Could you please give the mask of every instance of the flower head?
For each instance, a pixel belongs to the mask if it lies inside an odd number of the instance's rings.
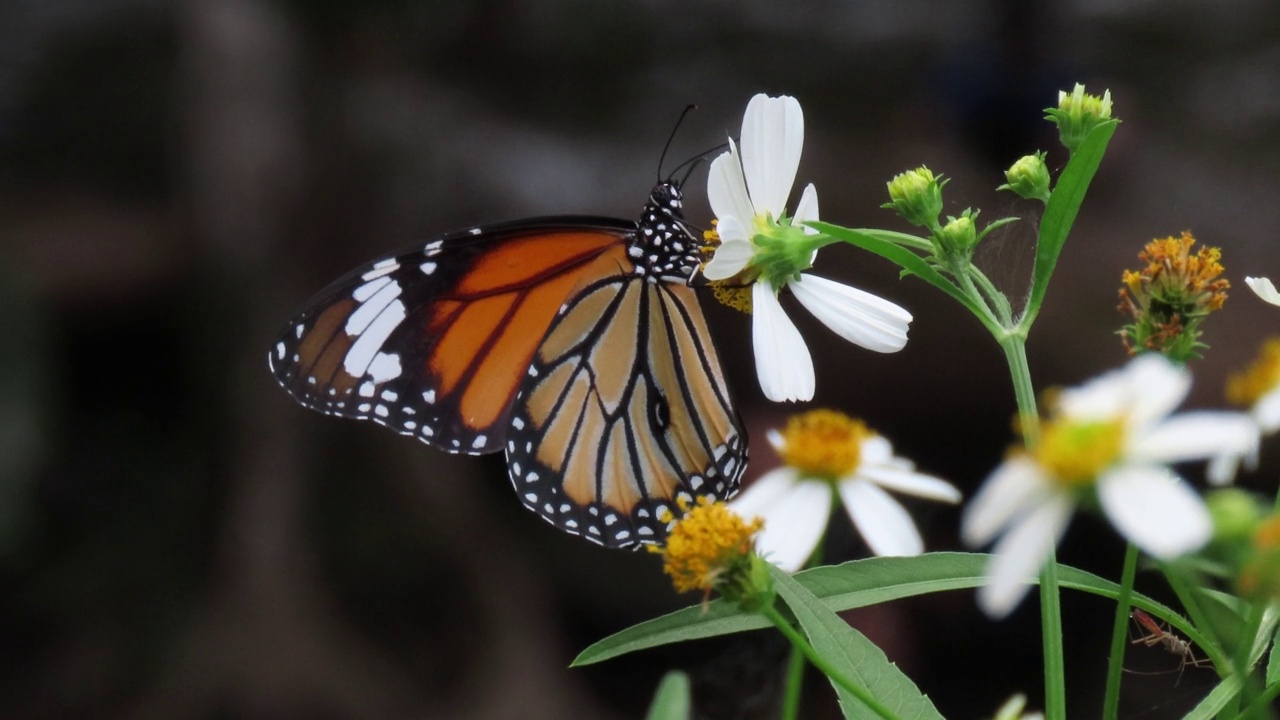
[[[747,521],[731,511],[722,503],[714,503],[700,498],[697,505],[689,509],[669,534],[665,547],[652,549],[664,556],[664,573],[670,577],[677,592],[700,590],[709,595],[712,590],[718,591],[728,599],[741,603],[768,602],[772,595],[772,583],[754,551],[756,539],[762,527],[762,520]]]
[[[1046,108],[1046,117],[1059,126],[1060,141],[1073,154],[1092,129],[1111,119],[1112,105],[1109,89],[1101,97],[1086,94],[1084,84],[1076,84],[1071,92],[1060,91],[1057,108]]]
[[[1237,578],[1237,588],[1244,597],[1264,603],[1280,599],[1280,514],[1273,514],[1258,524],[1251,539],[1248,559],[1241,569]]]
[[[894,455],[889,441],[870,430],[865,424],[836,411],[814,410],[792,417],[783,431],[770,431],[769,440],[786,465],[763,476],[731,502],[729,507],[742,516],[764,518],[764,527],[756,544],[763,557],[789,572],[799,570],[814,551],[826,528],[835,496],[840,498],[852,522],[876,555],[917,555],[923,551],[923,541],[908,513],[887,490],[955,504],[961,498],[958,490],[944,481],[915,471],[912,463]]]
[[[1037,199],[1047,203],[1050,193],[1049,189],[1050,179],[1045,160],[1045,153],[1039,152],[1025,156],[1014,163],[1006,172],[1007,184],[998,187],[997,190],[1009,190],[1025,199]]]
[[[1168,466],[1176,462],[1212,458],[1225,452],[1242,452],[1257,440],[1249,418],[1239,413],[1201,411],[1169,416],[1190,390],[1190,373],[1155,354],[1137,357],[1122,369],[1107,373],[1077,388],[1059,392],[1043,426],[1039,443],[1032,451],[1017,450],[993,472],[964,512],[961,535],[970,546],[981,546],[1000,536],[986,572],[986,583],[979,593],[979,603],[988,615],[1001,618],[1013,609],[1026,592],[1028,580],[1037,572],[1065,530],[1072,514],[1082,500],[1094,498],[1119,532],[1152,556],[1166,559],[1199,549],[1213,533],[1209,513],[1196,492]]]
[[[753,348],[761,387],[768,398],[775,401],[808,400],[813,397],[815,381],[811,356],[800,334],[785,313],[777,297],[782,288],[790,288],[798,301],[828,327],[849,341],[878,352],[895,352],[904,346],[911,315],[897,305],[860,290],[803,272],[810,268],[824,239],[802,223],[819,219],[815,186],[806,185],[793,215],[787,216],[786,203],[797,170],[803,143],[803,115],[798,101],[788,96],[773,98],[760,94],[750,100],[742,123],[741,148],[730,139],[730,148],[711,163],[707,193],[716,218],[714,254],[702,271],[714,283],[751,286],[749,302],[738,292],[717,293],[739,309],[749,308],[753,315]]]
[[[1119,310],[1133,316],[1133,321],[1119,332],[1131,354],[1152,351],[1162,353],[1174,360],[1183,361],[1195,356],[1199,347],[1200,325],[1209,314],[1221,308],[1226,300],[1229,281],[1217,277],[1223,273],[1219,248],[1204,246],[1194,254],[1190,251],[1196,241],[1189,232],[1183,232],[1180,238],[1153,239],[1138,256],[1147,265],[1139,271],[1124,271]]]
[[[1227,379],[1226,392],[1228,404],[1246,409],[1250,418],[1254,421],[1259,438],[1263,435],[1270,435],[1280,430],[1280,338],[1272,338],[1265,343],[1255,361],[1243,371],[1231,374]],[[1208,476],[1211,483],[1219,486],[1233,481],[1242,461],[1249,470],[1257,467],[1259,447],[1255,445],[1242,455],[1228,453],[1215,458],[1209,469]]]
[[[932,229],[937,228],[939,215],[943,205],[941,194],[941,189],[948,181],[939,176],[935,176],[926,166],[901,173],[887,183],[890,201],[881,207],[895,210],[900,216],[914,225]]]

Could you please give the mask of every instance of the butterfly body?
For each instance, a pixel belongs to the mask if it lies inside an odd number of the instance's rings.
[[[325,289],[290,323],[269,354],[269,366],[282,386],[301,404],[324,413],[371,421],[450,452],[477,454],[505,451],[513,487],[524,505],[563,530],[614,548],[661,541],[677,508],[699,496],[723,499],[735,493],[746,459],[746,439],[689,280],[700,262],[699,246],[681,219],[679,187],[669,182],[655,186],[639,223],[592,217],[550,218],[495,225],[442,236],[353,271]]]

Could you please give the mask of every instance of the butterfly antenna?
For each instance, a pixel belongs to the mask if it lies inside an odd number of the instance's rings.
[[[695,155],[679,165],[674,169],[669,177],[673,177],[682,169],[689,168],[681,182],[682,187],[698,164],[705,161],[707,157],[728,147],[728,143],[721,143]]]
[[[698,107],[693,104],[689,104],[684,109],[677,120],[671,132],[665,145],[659,161],[657,177],[660,183],[663,177],[662,170],[666,155],[673,141],[676,134],[688,113]]]

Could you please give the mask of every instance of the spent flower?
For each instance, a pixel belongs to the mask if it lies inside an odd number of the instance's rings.
[[[1205,346],[1199,342],[1202,321],[1211,313],[1221,309],[1227,297],[1228,281],[1219,277],[1224,269],[1220,262],[1221,250],[1215,247],[1204,246],[1194,253],[1190,251],[1197,240],[1188,232],[1183,232],[1180,238],[1167,237],[1150,241],[1137,256],[1147,264],[1141,270],[1123,272],[1119,310],[1132,316],[1133,320],[1119,332],[1129,353],[1160,352],[1174,360],[1184,361],[1197,356],[1197,351]]]
[[[836,411],[819,409],[793,416],[782,431],[771,430],[767,438],[783,460],[784,466],[766,473],[728,505],[741,516],[763,519],[764,525],[756,544],[761,556],[790,573],[802,568],[825,532],[835,497],[839,497],[853,524],[876,555],[920,555],[924,543],[908,512],[887,491],[956,504],[962,498],[957,488],[937,478],[917,472],[910,461],[894,455],[889,441],[868,428],[865,424]]]
[[[761,520],[747,521],[727,508],[724,504],[699,498],[697,504],[690,508],[672,530],[664,547],[652,547],[650,551],[663,554],[663,572],[670,577],[677,592],[702,591],[708,596],[714,589],[727,599],[751,609],[772,603],[773,586],[767,568],[753,549],[762,526]]]
[[[978,601],[988,616],[1003,617],[1016,606],[1065,530],[1076,507],[1095,501],[1118,531],[1145,552],[1159,559],[1170,559],[1204,546],[1213,531],[1210,515],[1199,495],[1168,465],[1178,462],[1212,458],[1228,452],[1243,453],[1257,442],[1252,422],[1241,413],[1198,411],[1169,416],[1190,391],[1190,372],[1156,354],[1136,357],[1124,367],[1054,396],[1036,446],[1029,450],[1018,449],[992,473],[962,515],[962,537],[971,546],[983,546],[999,536]]]
[[[786,202],[796,174],[803,145],[803,113],[796,99],[785,96],[774,98],[761,94],[752,97],[744,115],[740,147],[730,139],[729,150],[712,161],[708,182],[708,196],[716,218],[711,239],[715,253],[703,269],[704,277],[720,286],[750,284],[750,301],[740,300],[731,303],[742,310],[749,307],[753,317],[753,347],[759,381],[766,397],[773,401],[810,400],[816,385],[809,349],[778,301],[778,292],[789,287],[801,305],[845,340],[877,352],[896,352],[905,346],[911,315],[901,307],[864,291],[807,273],[826,239],[802,223],[819,219],[817,195],[812,183],[805,187],[793,216],[786,215]]]

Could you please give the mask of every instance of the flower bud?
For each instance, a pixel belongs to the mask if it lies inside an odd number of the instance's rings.
[[[967,211],[959,217],[949,217],[946,225],[942,227],[938,235],[938,239],[945,253],[951,255],[959,255],[968,256],[977,242],[977,234],[972,215]]]
[[[1248,493],[1242,490],[1232,488],[1210,492],[1205,498],[1213,523],[1215,541],[1228,543],[1246,540],[1252,536],[1262,519],[1262,512],[1256,500]]]
[[[1031,155],[1024,156],[1014,163],[1006,172],[1007,184],[999,186],[996,190],[1010,190],[1025,199],[1037,199],[1047,203],[1049,196],[1050,177],[1044,159],[1045,155],[1042,151]]]
[[[1071,93],[1060,91],[1058,107],[1046,109],[1046,118],[1058,125],[1061,143],[1073,154],[1085,138],[1094,128],[1111,118],[1112,103],[1109,90],[1105,90],[1102,97],[1086,94],[1084,85],[1076,84]]]
[[[896,176],[887,184],[891,202],[881,206],[885,208],[892,209],[909,222],[915,225],[928,228],[937,227],[937,219],[942,209],[941,187],[947,182],[940,177],[936,177],[928,168],[923,166],[917,169],[905,172]]]

